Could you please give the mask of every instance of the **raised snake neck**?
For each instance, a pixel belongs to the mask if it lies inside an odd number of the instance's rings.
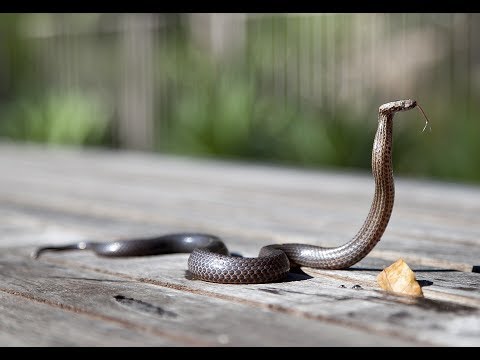
[[[188,262],[188,269],[194,277],[202,280],[223,283],[263,283],[281,280],[285,277],[291,266],[305,266],[324,269],[345,269],[362,260],[380,240],[388,224],[394,204],[394,183],[392,167],[392,137],[393,117],[396,112],[414,109],[418,104],[413,100],[401,100],[384,104],[379,107],[378,126],[373,144],[372,155],[372,172],[375,183],[375,192],[369,213],[362,226],[352,240],[338,247],[321,247],[313,245],[288,243],[268,245],[262,248],[257,258],[231,257],[223,242],[217,237],[209,234],[187,233],[169,234],[153,238],[122,240],[104,243],[84,242],[62,246],[40,247],[32,256],[36,258],[45,251],[80,250],[93,250],[97,255],[112,257],[139,256],[184,252],[191,253]]]

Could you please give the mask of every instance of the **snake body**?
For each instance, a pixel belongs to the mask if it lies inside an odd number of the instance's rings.
[[[193,233],[185,233],[171,234],[150,238],[123,240],[102,243],[96,242],[83,242],[62,246],[40,247],[33,255],[36,259],[44,251],[83,250],[93,250],[98,256],[115,257],[152,255],[171,253],[191,253],[188,262],[188,269],[195,278],[207,281],[223,283],[262,283],[278,281],[285,277],[291,266],[305,266],[326,269],[345,269],[355,264],[365,257],[380,240],[388,224],[394,204],[394,182],[392,164],[392,134],[394,113],[414,109],[417,105],[416,101],[408,99],[386,103],[379,107],[377,132],[374,139],[372,153],[372,172],[375,183],[375,191],[369,213],[362,226],[352,240],[338,247],[321,247],[312,245],[291,243],[266,245],[261,249],[258,257],[254,258],[235,257],[230,255],[226,246],[218,237],[209,234]]]

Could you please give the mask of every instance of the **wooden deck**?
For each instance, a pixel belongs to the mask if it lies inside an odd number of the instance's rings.
[[[7,346],[321,346],[480,346],[480,188],[449,184],[397,179],[395,205],[391,221],[383,238],[369,256],[349,270],[331,271],[303,268],[304,274],[291,274],[286,282],[255,285],[223,285],[190,280],[185,276],[188,254],[181,254],[125,259],[102,259],[89,252],[50,253],[36,261],[28,256],[39,245],[60,244],[89,239],[99,241],[185,231],[211,232],[222,237],[231,251],[247,256],[255,256],[263,245],[278,242],[298,242],[331,246],[343,243],[354,235],[366,216],[373,193],[373,181],[369,174],[309,171],[235,163],[189,159],[127,152],[83,151],[0,144],[0,345]],[[387,294],[375,284],[378,273],[399,258],[403,258],[415,272],[423,287],[425,298],[421,300]]]

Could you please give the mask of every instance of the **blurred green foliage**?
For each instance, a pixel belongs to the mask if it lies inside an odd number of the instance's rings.
[[[300,16],[289,19],[279,16],[256,21],[248,30],[253,34],[248,37],[245,61],[234,60],[224,64],[216,62],[192,44],[185,26],[175,25],[175,31],[169,32],[154,53],[162,70],[157,72],[154,80],[157,87],[169,90],[163,101],[156,102],[156,151],[194,155],[279,163],[297,166],[363,169],[369,171],[373,138],[377,126],[376,113],[379,104],[395,99],[386,99],[377,91],[361,110],[326,102],[321,105],[301,98],[297,93],[283,98],[262,84],[268,83],[272,63],[282,70],[297,50],[296,45],[301,38],[311,36],[311,28],[317,26],[319,36],[334,36],[334,41],[341,44],[352,30],[346,14],[337,17],[309,18],[306,25],[300,23]],[[439,74],[449,74],[449,63],[439,61],[435,68],[425,74],[412,96],[420,102],[431,120],[432,132],[421,133],[424,121],[420,113],[410,112],[397,115],[394,133],[394,171],[401,175],[480,183],[480,143],[477,138],[480,133],[480,104],[475,100],[479,95],[473,92],[466,95],[458,89],[471,88],[468,76],[457,80],[453,89]],[[11,85],[0,98],[0,135],[14,139],[54,143],[116,146],[115,111],[98,96],[79,91],[62,93],[48,89],[40,91],[43,76],[32,71],[33,52],[14,30],[17,23],[13,15],[7,23],[0,21],[3,37],[9,39],[2,55],[10,54],[10,70],[16,74],[8,77]],[[272,48],[279,49],[285,56],[277,58]],[[325,21],[335,25],[326,32]],[[285,35],[272,38],[272,32]],[[406,26],[401,21],[391,26]]]
[[[25,140],[55,144],[68,144],[79,145],[100,144],[105,138],[111,113],[105,104],[96,97],[78,93],[68,92],[70,93],[58,94],[48,93],[43,97],[35,101],[31,99],[21,100],[11,103],[3,112],[3,120],[0,124],[0,133],[7,134],[11,139]]]
[[[295,51],[295,43],[300,37],[308,35],[308,28],[298,27],[299,18],[288,19],[278,16],[258,23],[253,36],[249,38],[245,64],[228,63],[228,67],[213,63],[186,40],[181,32],[170,38],[161,52],[161,63],[168,76],[158,81],[165,81],[176,88],[175,96],[170,98],[158,136],[158,150],[193,155],[248,159],[252,161],[265,161],[298,166],[364,169],[369,172],[373,139],[377,124],[377,109],[381,103],[395,99],[383,98],[380,92],[368,101],[364,111],[359,111],[347,106],[335,107],[327,103],[319,106],[309,101],[299,102],[297,97],[279,98],[275,93],[263,91],[252,74],[265,77],[271,70],[268,66],[272,64],[272,31],[281,32],[287,27],[295,30],[288,39],[274,45],[288,52]],[[394,170],[398,175],[480,183],[480,142],[476,139],[480,131],[480,105],[473,94],[467,96],[460,90],[468,87],[464,79],[454,82],[455,88],[448,87],[444,78],[438,78],[437,73],[448,74],[449,63],[438,63],[439,68],[426,73],[422,82],[416,87],[414,96],[422,105],[431,121],[432,132],[421,132],[425,120],[419,111],[397,115],[394,133]],[[342,27],[347,21],[333,21],[337,42],[347,33]],[[290,58],[286,56],[275,60],[277,64]]]

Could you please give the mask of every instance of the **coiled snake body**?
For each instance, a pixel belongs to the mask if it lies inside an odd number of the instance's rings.
[[[352,240],[340,246],[328,248],[311,245],[290,243],[269,245],[262,248],[257,258],[247,258],[230,256],[225,244],[217,237],[209,234],[189,233],[169,234],[154,238],[123,240],[104,243],[84,242],[63,246],[41,247],[32,255],[36,258],[45,251],[82,250],[93,250],[97,255],[109,257],[141,256],[184,252],[191,253],[188,262],[188,269],[195,278],[213,282],[226,283],[261,283],[277,281],[285,277],[291,266],[305,266],[326,269],[344,269],[353,265],[365,257],[380,240],[388,224],[394,204],[394,183],[392,167],[392,133],[393,117],[396,112],[414,109],[418,104],[413,100],[401,100],[384,104],[379,107],[378,126],[373,144],[372,155],[372,171],[375,183],[375,192],[369,213],[361,228]]]

